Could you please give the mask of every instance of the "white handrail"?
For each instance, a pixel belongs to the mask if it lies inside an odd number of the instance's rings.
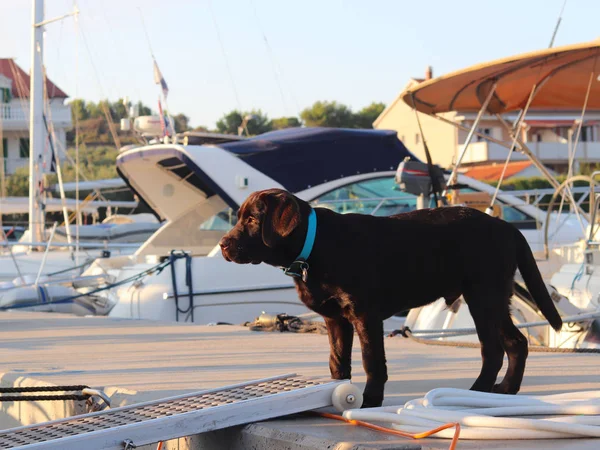
[[[86,248],[107,248],[105,249],[114,248],[139,248],[141,244],[137,243],[111,243],[105,242],[93,243],[87,242],[85,243],[79,243],[79,247]],[[36,247],[49,245],[47,242],[8,242],[1,245],[10,247],[21,246],[32,246]],[[68,248],[77,246],[75,243],[52,243],[49,247],[66,247]]]
[[[474,328],[463,328],[427,329],[410,330],[411,334],[415,336],[423,336],[426,338],[440,338],[474,334],[476,333],[476,329]],[[576,323],[600,318],[600,312],[595,312],[589,313],[575,315],[562,318],[563,323]],[[543,319],[543,321],[520,323],[514,325],[518,328],[529,328],[549,325],[547,321]]]

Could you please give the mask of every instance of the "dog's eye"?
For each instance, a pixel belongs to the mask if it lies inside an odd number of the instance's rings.
[[[249,224],[253,224],[258,222],[256,218],[251,216],[250,215],[247,219],[247,223]]]

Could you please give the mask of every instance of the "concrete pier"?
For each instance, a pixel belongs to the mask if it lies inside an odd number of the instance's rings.
[[[63,385],[82,384],[105,390],[117,406],[292,372],[309,376],[328,376],[328,343],[326,335],[253,332],[241,326],[201,326],[177,323],[120,320],[97,317],[84,318],[46,313],[4,312],[0,314],[0,378],[1,385],[28,385],[37,383]],[[167,444],[165,448],[193,448],[346,449],[448,448],[449,440],[433,439],[413,441],[320,418],[294,416],[181,439]],[[400,405],[438,387],[469,388],[479,373],[481,361],[478,349],[431,346],[416,343],[402,337],[386,338],[389,380],[386,386],[385,404]],[[530,353],[521,394],[546,394],[578,390],[600,389],[600,354],[552,353]],[[50,402],[36,402],[36,415],[23,404],[5,402],[0,404],[4,415],[0,423],[4,428],[67,416],[82,410],[80,405],[67,406]],[[459,449],[500,448],[522,449],[545,448],[591,449],[600,447],[600,440],[579,439],[566,441],[460,441]],[[365,380],[358,343],[355,339],[353,381],[362,386]]]

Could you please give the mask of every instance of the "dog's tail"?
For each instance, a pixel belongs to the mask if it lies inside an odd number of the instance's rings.
[[[517,262],[519,270],[532,297],[540,310],[555,331],[561,330],[562,324],[562,320],[552,300],[544,283],[536,262],[529,245],[525,238],[519,230],[515,229],[517,236]]]

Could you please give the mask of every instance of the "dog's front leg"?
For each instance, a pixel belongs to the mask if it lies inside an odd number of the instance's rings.
[[[367,381],[363,396],[364,397],[362,407],[374,407],[381,406],[384,395],[384,387],[388,378],[387,371],[384,347],[383,320],[367,316],[363,316],[356,319],[354,325],[360,340],[362,350],[363,366],[367,376]]]
[[[330,354],[329,365],[332,379],[351,379],[351,356],[353,341],[353,334],[354,332],[352,324],[342,316],[339,316],[334,318],[324,317],[327,328],[330,345]]]

